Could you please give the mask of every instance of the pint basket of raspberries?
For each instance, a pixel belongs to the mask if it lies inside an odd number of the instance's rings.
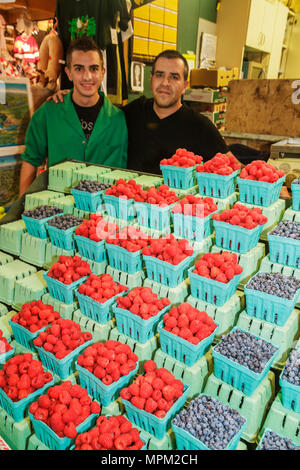
[[[160,339],[160,346],[163,351],[188,366],[192,366],[207,352],[211,345],[217,332],[218,326],[206,312],[198,310],[187,303],[183,303],[177,307],[174,307],[164,315],[163,319],[158,326],[158,331]]]
[[[75,247],[74,234],[76,227],[82,223],[83,219],[74,216],[70,214],[60,215],[50,219],[47,223],[47,228],[51,242],[54,245],[65,250],[73,250]]]
[[[241,165],[237,163],[233,155],[228,155],[220,153],[217,153],[214,157],[206,162],[202,165],[197,166],[196,173],[197,181],[200,195],[216,198],[224,199],[234,193],[236,184],[237,177],[240,172]]]
[[[29,405],[39,396],[44,393],[55,382],[50,372],[44,370],[42,362],[38,360],[34,360],[31,353],[17,354],[7,360],[0,371],[0,406],[17,422],[22,421],[26,416]]]
[[[230,209],[226,210],[221,213],[212,214],[213,226],[215,231],[216,243],[218,247],[237,252],[242,254],[246,253],[257,245],[264,225],[267,223],[268,219],[262,213],[260,208],[255,208],[251,209],[241,204],[237,203]]]
[[[58,214],[62,214],[63,210],[61,208],[52,206],[42,205],[30,210],[25,210],[22,215],[22,218],[25,224],[27,230],[30,235],[43,239],[48,238],[47,227],[47,222],[52,218],[56,217]]]
[[[267,207],[274,203],[278,200],[282,186],[285,180],[285,172],[282,170],[278,170],[272,165],[260,160],[255,160],[243,168],[237,180],[239,191],[239,197],[241,202]]]
[[[78,433],[82,433],[94,426],[101,410],[100,404],[88,395],[88,391],[77,384],[72,384],[69,380],[57,385],[53,385],[42,395],[30,405],[29,412],[29,418],[33,425],[34,431],[40,441],[44,443],[50,450],[65,450],[70,449]]]
[[[105,209],[108,216],[112,217],[115,219],[120,219],[128,221],[134,219],[135,215],[134,199],[136,194],[140,190],[141,186],[136,183],[135,180],[130,180],[126,182],[124,179],[120,178],[116,183],[117,184],[112,185],[104,192],[103,197],[105,205]]]
[[[173,224],[174,230],[174,235],[178,238],[184,238],[193,241],[202,241],[212,234],[212,216],[218,209],[212,198],[208,197],[203,198],[192,195],[188,195],[179,201],[172,209]]]
[[[222,253],[205,253],[188,272],[190,281],[191,293],[193,297],[218,306],[224,305],[235,293],[240,280],[243,269],[237,262],[237,254],[225,251]]]
[[[138,368],[138,356],[132,350],[128,344],[122,344],[121,342],[113,340],[107,340],[105,343],[100,342],[92,344],[87,348],[83,352],[78,358],[76,365],[76,369],[78,372],[81,386],[87,389],[90,395],[100,402],[103,406],[107,406],[117,398],[119,397],[119,393],[122,388],[128,385],[137,372]]]
[[[171,158],[165,159],[160,160],[160,168],[162,172],[164,183],[170,187],[182,190],[188,189],[196,185],[196,179],[195,175],[196,165],[201,163],[203,159],[201,156],[193,154],[194,153],[183,148],[179,148]]]
[[[75,292],[78,286],[88,278],[86,277],[92,273],[88,263],[80,258],[79,256],[71,256],[59,255],[59,261],[53,264],[49,271],[47,271],[42,275],[46,281],[49,292],[52,297],[66,304],[71,304],[74,302]]]
[[[294,211],[300,211],[300,177],[294,179],[291,184],[292,198],[292,207]]]
[[[4,331],[0,330],[0,371],[1,369],[3,364],[8,361],[8,359],[14,355],[15,350],[8,341],[4,335],[3,337],[3,332]]]
[[[260,319],[280,326],[284,325],[292,313],[299,298],[300,292],[300,281],[293,276],[289,276],[279,273],[270,273],[258,272],[250,279],[244,288],[247,314]]]
[[[103,205],[103,196],[104,192],[110,185],[102,183],[97,181],[89,180],[82,180],[70,190],[74,198],[76,206],[79,210],[90,212],[96,212],[101,210]]]
[[[299,370],[300,360],[300,349],[292,349],[287,360],[284,368],[280,375],[279,382],[281,388],[282,402],[284,407],[297,413],[300,413],[300,374]]]
[[[184,384],[165,368],[158,368],[156,364],[153,360],[147,360],[144,365],[145,375],[139,375],[131,385],[122,389],[120,395],[125,407],[127,417],[132,423],[153,435],[158,439],[162,439],[169,429],[173,418],[185,404],[189,391],[189,387]]]
[[[165,297],[160,299],[149,287],[137,287],[129,292],[127,296],[117,298],[115,303],[112,308],[115,316],[118,330],[125,335],[130,337],[143,344],[155,335],[157,325],[163,316],[170,307],[171,301]]]
[[[60,314],[53,310],[53,306],[44,304],[41,300],[23,304],[22,309],[9,320],[9,325],[11,326],[15,340],[20,344],[33,351],[36,351],[33,341],[39,334],[40,332],[45,330],[52,322],[60,318]]]
[[[128,288],[114,281],[110,274],[105,274],[98,276],[92,273],[85,282],[80,285],[76,293],[78,300],[81,312],[85,315],[98,323],[105,324],[112,318],[112,304],[116,301],[117,297],[125,294]]]

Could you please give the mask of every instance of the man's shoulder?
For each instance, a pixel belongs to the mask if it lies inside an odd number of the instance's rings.
[[[202,125],[208,127],[214,126],[213,125],[213,124],[208,117],[199,112],[187,105],[183,104],[182,109],[181,115],[182,119],[187,120],[191,123],[193,123],[193,122],[198,125]]]
[[[144,110],[149,106],[151,106],[152,101],[153,103],[153,98],[147,98],[147,97],[143,95],[135,99],[123,107],[123,112],[124,110],[125,114],[128,112],[135,111],[139,109]]]

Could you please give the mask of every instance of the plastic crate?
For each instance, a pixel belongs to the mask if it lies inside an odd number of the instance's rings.
[[[13,346],[10,350],[4,353],[0,354],[0,369],[1,369],[3,364],[9,360],[14,354],[15,353],[15,349]]]
[[[63,230],[58,228],[50,225],[47,223],[46,227],[52,244],[56,246],[65,250],[71,250],[75,249],[74,233],[76,228],[76,226],[68,228],[69,229]]]
[[[134,424],[153,435],[158,439],[162,439],[169,429],[171,425],[171,422],[175,415],[179,412],[186,402],[189,391],[189,387],[185,385],[183,393],[177,400],[167,413],[165,417],[160,419],[154,415],[143,410],[141,410],[134,406],[131,402],[126,400],[122,398],[121,399],[125,407],[127,418]]]
[[[130,274],[134,274],[139,271],[143,269],[143,265],[142,250],[139,250],[135,252],[131,252],[124,248],[118,245],[115,245],[111,243],[106,243],[107,255],[109,264],[111,267]]]
[[[135,216],[135,212],[134,199],[122,199],[124,198],[108,195],[104,193],[103,198],[107,215],[118,219],[129,220],[133,219]]]
[[[108,386],[102,383],[103,382],[93,374],[86,369],[80,366],[76,362],[76,370],[78,371],[80,384],[83,388],[86,388],[88,392],[95,400],[100,401],[102,406],[107,406],[119,397],[120,392],[122,388],[128,386],[132,378],[136,375],[138,368],[138,362],[135,368],[127,375],[122,377],[117,381]]]
[[[67,285],[55,279],[48,276],[48,270],[42,275],[46,281],[49,292],[52,297],[66,304],[71,304],[74,302],[75,292],[78,286],[86,280],[88,276],[84,276],[71,284]]]
[[[147,273],[147,277],[152,281],[154,281],[172,288],[172,287],[176,287],[186,279],[188,269],[193,261],[194,257],[193,256],[189,256],[176,266],[172,264],[161,260],[152,256],[147,256],[143,255]]]
[[[29,234],[36,237],[41,238],[43,239],[48,238],[47,227],[47,221],[55,217],[60,214],[56,214],[56,215],[42,219],[36,219],[22,215],[22,218],[26,226],[26,228]]]
[[[38,389],[34,392],[25,398],[16,402],[12,401],[5,393],[1,387],[0,390],[0,406],[17,422],[22,421],[27,415],[28,409],[31,403],[37,399],[38,397],[46,392],[48,388],[54,385],[54,378],[46,384],[42,388]]]
[[[196,177],[198,185],[200,195],[205,196],[216,198],[224,199],[226,198],[235,192],[235,188],[238,175],[241,172],[238,170],[229,175],[222,175],[210,173],[198,172],[196,170]]]
[[[300,240],[272,235],[268,232],[267,237],[269,245],[270,262],[277,263],[297,268],[300,268]]]
[[[51,353],[47,351],[41,347],[35,347],[39,355],[40,359],[44,366],[62,379],[66,379],[76,371],[76,361],[82,350],[86,348],[93,343],[93,339],[85,342],[62,359],[58,359]]]
[[[33,425],[34,431],[39,440],[47,446],[51,450],[68,450],[72,445],[75,442],[68,437],[60,438],[47,424],[40,420],[36,420],[33,415],[29,412],[29,418]],[[91,414],[86,420],[76,427],[77,433],[82,433],[90,429],[94,426],[97,419],[100,416],[96,414]]]
[[[171,165],[159,165],[163,176],[164,183],[167,184],[170,188],[183,189],[188,189],[196,185],[196,165],[186,168],[178,167]]]
[[[289,410],[291,410],[296,413],[300,413],[300,386],[298,385],[293,384],[282,378],[284,370],[280,373],[279,384],[281,388],[281,397],[283,406]]]
[[[72,188],[71,192],[75,200],[76,207],[80,210],[91,212],[100,212],[103,208],[103,194],[105,190],[98,191],[93,193],[82,191]]]
[[[163,309],[156,315],[147,320],[143,320],[140,316],[134,314],[128,310],[117,307],[117,303],[112,306],[116,321],[117,327],[119,332],[124,334],[143,344],[145,343],[156,334],[157,326],[160,321],[165,313],[170,309],[170,304]]]
[[[300,184],[291,184],[292,198],[292,207],[294,211],[300,211]]]
[[[80,294],[77,290],[76,294],[81,312],[86,316],[99,323],[104,324],[111,320],[113,315],[112,308],[111,308],[117,297],[125,295],[127,291],[122,292],[103,303],[98,302],[90,297],[83,294]]]
[[[171,204],[167,206],[163,207],[158,206],[158,205],[141,202],[135,202],[134,204],[136,211],[137,219],[138,223],[141,227],[145,227],[160,231],[165,229],[170,228],[171,222],[171,211],[176,203]]]
[[[172,213],[173,225],[173,231],[176,238],[183,238],[194,241],[200,242],[212,234],[213,225],[212,220],[212,215],[219,211],[215,211],[204,218],[202,218],[190,215],[186,215],[181,213]]]
[[[192,297],[193,297],[217,306],[222,306],[234,295],[236,291],[241,278],[241,274],[233,276],[235,277],[227,283],[223,283],[218,281],[201,276],[193,272],[194,266],[188,270],[188,274],[190,281],[191,293]]]
[[[277,350],[269,360],[261,373],[257,373],[242,365],[230,359],[219,353],[216,349],[219,345],[215,345],[212,350],[212,355],[214,363],[214,375],[225,382],[244,393],[246,395],[251,396],[255,390],[261,383],[267,375],[279,351],[279,348],[273,345]],[[231,330],[232,332],[238,329],[244,331],[240,327],[236,327]],[[258,336],[254,335],[258,339],[262,339]]]
[[[74,237],[77,245],[78,251],[80,255],[87,258],[99,263],[106,261],[106,257],[105,240],[102,240],[98,242],[89,239],[89,238],[78,235],[75,235]]]
[[[33,343],[34,339],[39,336],[40,332],[45,331],[45,328],[46,329],[52,325],[50,324],[49,324],[37,331],[33,333],[21,325],[11,320],[8,321],[8,322],[12,330],[14,338],[17,342],[18,343],[29,349],[35,353],[36,349]]]
[[[161,321],[158,326],[157,329],[160,339],[160,344],[161,350],[177,360],[183,363],[189,367],[194,365],[209,349],[214,339],[218,329],[218,324],[212,334],[199,342],[197,346],[180,337],[168,331],[163,328],[163,321]]]
[[[244,288],[244,292],[246,300],[246,310],[248,315],[275,324],[279,326],[283,326],[293,311],[299,298],[300,288],[295,294],[293,299],[288,299],[253,289],[249,289],[247,286],[252,278],[251,278]]]
[[[269,183],[265,182],[246,179],[241,178],[237,178],[237,182],[239,190],[239,198],[241,202],[263,206],[269,206],[274,203],[279,199],[281,189],[283,184],[285,180],[285,176],[278,179],[278,181],[274,183]]]
[[[249,230],[243,227],[220,221],[213,220],[213,226],[215,231],[215,235],[216,245],[224,249],[234,251],[238,253],[245,254],[257,245],[264,225],[259,225],[253,229]]]

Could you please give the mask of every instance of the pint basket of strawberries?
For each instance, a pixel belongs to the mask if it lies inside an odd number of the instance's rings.
[[[152,288],[142,286],[132,289],[127,296],[117,298],[115,303],[112,308],[115,315],[118,330],[122,333],[141,343],[145,343],[155,335],[157,325],[163,316],[170,307],[171,301],[165,297],[160,299],[151,289]]]
[[[179,148],[171,158],[165,159],[160,160],[160,168],[162,172],[164,181],[169,187],[183,190],[188,189],[196,185],[196,180],[195,175],[196,165],[201,163],[203,158],[184,148]]]
[[[243,269],[237,262],[237,254],[225,251],[222,253],[208,253],[203,255],[189,271],[189,276],[191,289],[191,293],[193,297],[218,306],[224,305],[234,294],[237,288]]]
[[[241,202],[267,207],[269,206],[278,200],[282,186],[285,180],[285,172],[282,170],[277,170],[273,165],[269,164],[262,160],[255,160],[243,168],[237,181],[239,192],[239,197]]]
[[[221,213],[213,214],[212,217],[216,240],[216,245],[221,248],[234,251],[242,254],[246,253],[257,245],[264,225],[267,223],[268,219],[262,213],[261,208],[250,208],[239,203],[235,203],[231,209],[226,210]]]
[[[228,155],[220,153],[217,153],[213,158],[207,161],[202,165],[197,166],[196,171],[196,176],[200,195],[224,199],[234,193],[237,177],[240,171],[241,166],[235,159],[233,155]]]
[[[210,316],[204,311],[200,311],[192,306],[188,303],[184,302],[177,307],[173,307],[170,311],[165,314],[162,321],[158,324],[158,331],[160,339],[160,346],[162,351],[188,366],[192,366],[207,352],[211,345],[217,332],[218,326]]]

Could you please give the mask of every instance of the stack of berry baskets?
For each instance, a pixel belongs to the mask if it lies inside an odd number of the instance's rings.
[[[87,389],[90,395],[104,406],[108,406],[119,397],[120,391],[123,387],[127,386],[136,374],[138,369],[138,357],[132,350],[128,344],[122,344],[120,341],[108,340],[105,342],[100,342],[92,344],[79,356],[76,365],[76,369],[79,375],[79,380],[82,387]]]
[[[291,220],[282,220],[278,225],[267,234],[269,246],[269,257],[271,262],[299,269],[300,267],[300,224]]]
[[[127,221],[131,221],[135,218],[135,214],[134,199],[138,186],[134,180],[130,180],[127,182],[123,179],[119,179],[116,183],[106,190],[103,195],[106,214],[114,219],[121,219]]]
[[[218,207],[214,202],[212,198],[208,197],[203,198],[192,195],[188,195],[179,201],[172,209],[173,227],[174,235],[178,238],[185,238],[191,241],[201,242],[212,234],[212,215],[218,211]]]
[[[89,264],[78,256],[71,256],[59,255],[59,261],[53,264],[49,271],[44,272],[43,276],[46,281],[50,296],[66,304],[73,304],[75,297],[75,291],[80,284],[86,280],[87,276],[91,274],[91,270]]]
[[[83,219],[74,216],[70,214],[65,215],[57,216],[51,219],[47,223],[47,230],[52,244],[56,246],[65,250],[73,250],[75,247],[74,234],[75,230],[83,221]]]
[[[42,205],[30,210],[25,210],[22,215],[22,218],[25,224],[27,230],[30,235],[36,237],[43,239],[48,238],[47,227],[47,223],[50,219],[55,217],[59,214],[63,214],[63,210],[61,208],[52,206]]]
[[[103,195],[106,189],[107,189],[111,186],[97,181],[89,180],[82,180],[70,190],[74,198],[77,209],[93,213],[100,212],[103,207]]]
[[[300,413],[300,375],[299,371],[300,355],[300,349],[295,348],[291,350],[288,358],[284,368],[280,375],[279,382],[281,389],[281,398],[283,406],[289,410],[291,410],[296,413]]]
[[[191,295],[195,298],[210,303],[219,307],[224,305],[235,293],[237,289],[243,269],[237,262],[237,254],[225,251],[222,253],[208,253],[201,256],[194,266],[189,269],[188,273],[190,281]]]
[[[23,304],[23,305],[20,311],[11,317],[9,324],[12,330],[15,341],[26,348],[35,352],[36,350],[33,341],[40,333],[50,326],[52,322],[60,318],[60,314],[53,310],[53,306],[45,304],[40,300]]]
[[[271,205],[277,201],[280,195],[281,189],[285,180],[285,174],[283,170],[277,170],[273,165],[269,164],[264,161],[258,160],[259,161],[254,161],[244,167],[241,172],[239,177],[237,178],[237,182],[239,190],[239,198],[241,202],[267,207]]]
[[[176,287],[186,279],[188,270],[193,261],[194,257],[193,258],[194,251],[192,247],[186,239],[177,240],[173,233],[158,239],[151,239],[150,243],[148,247],[143,248],[143,259],[145,264],[147,275],[150,280],[167,286],[170,288]]]
[[[214,365],[214,375],[243,393],[248,396],[251,396],[267,375],[279,352],[279,348],[271,343],[238,327],[234,327],[228,334],[223,336],[220,342],[212,348],[212,353]]]
[[[131,385],[122,389],[120,395],[125,407],[126,415],[132,423],[153,435],[158,439],[162,439],[169,430],[171,426],[171,422],[173,418],[185,404],[189,391],[189,387],[185,385],[182,381],[178,379],[168,370],[164,368],[158,368],[156,363],[152,360],[147,360],[144,365],[145,374],[137,377]],[[149,381],[151,376],[151,384]]]
[[[160,168],[162,172],[164,183],[171,188],[182,190],[186,190],[192,188],[196,185],[196,166],[202,162],[203,158],[185,149],[178,148],[174,155],[170,158],[166,158],[160,161]]]
[[[198,186],[199,195],[221,199],[225,199],[235,192],[236,182],[241,166],[235,159],[233,155],[230,156],[225,154],[218,153],[210,160],[209,160],[202,165],[197,166],[196,171],[196,175]]]
[[[298,301],[300,293],[300,281],[294,277],[281,274],[282,273],[266,273],[259,271],[249,280],[244,289],[246,304],[246,311],[248,315],[280,326],[284,325],[292,313]]]
[[[45,367],[50,370],[61,379],[65,379],[75,372],[76,368],[76,361],[81,351],[91,344],[93,341],[91,332],[82,332],[79,324],[69,319],[63,319],[61,318],[53,322],[50,327],[40,333],[38,337],[33,340],[33,342],[38,352],[40,358]]]
[[[213,224],[217,246],[224,249],[233,251],[241,254],[245,254],[257,245],[264,225],[267,223],[268,219],[262,213],[261,208],[255,208],[251,209],[239,203],[235,203],[231,209],[212,215]]]
[[[133,226],[127,226],[118,232],[106,238],[106,247],[109,265],[113,268],[129,274],[135,274],[143,269],[142,249],[149,245],[149,238],[147,234]]]
[[[29,406],[36,398],[45,393],[50,386],[54,384],[54,379],[51,373],[43,368],[42,363],[38,360],[34,360],[31,353],[17,354],[7,360],[0,371],[0,406],[12,417],[14,421],[19,422],[26,418]],[[14,379],[15,385],[11,385]]]
[[[295,179],[294,179],[291,184],[292,198],[292,207],[294,211],[300,211],[300,179],[299,177]]]
[[[0,371],[1,369],[3,364],[9,360],[14,354],[15,350],[15,348],[11,346],[11,345],[4,335],[3,337],[3,332],[4,331],[0,330]]]
[[[164,297],[160,299],[149,287],[136,287],[129,292],[127,296],[117,298],[115,303],[112,308],[115,316],[118,331],[132,338],[140,343],[144,344],[156,334],[158,324],[165,313],[169,310],[171,302],[168,298]]]
[[[89,220],[84,220],[80,226],[75,229],[75,239],[79,254],[84,257],[98,263],[106,261],[106,254],[105,239],[110,236],[114,235],[118,231],[119,227],[114,223],[110,223],[101,216],[96,214],[91,214]]]
[[[80,285],[76,293],[79,304],[80,310],[82,314],[101,324],[104,324],[111,320],[112,316],[112,306],[118,297],[125,295],[128,289],[126,286],[123,286],[113,280],[113,279],[109,274],[105,274],[98,276],[92,273],[85,282]]]
[[[68,450],[74,445],[75,439],[78,434],[87,431],[94,426],[101,410],[99,403],[92,399],[88,394],[87,390],[76,384],[72,384],[70,380],[55,385],[49,388],[46,394],[42,395],[39,399],[31,404],[29,410],[29,418],[32,423],[37,438],[51,450]]]

